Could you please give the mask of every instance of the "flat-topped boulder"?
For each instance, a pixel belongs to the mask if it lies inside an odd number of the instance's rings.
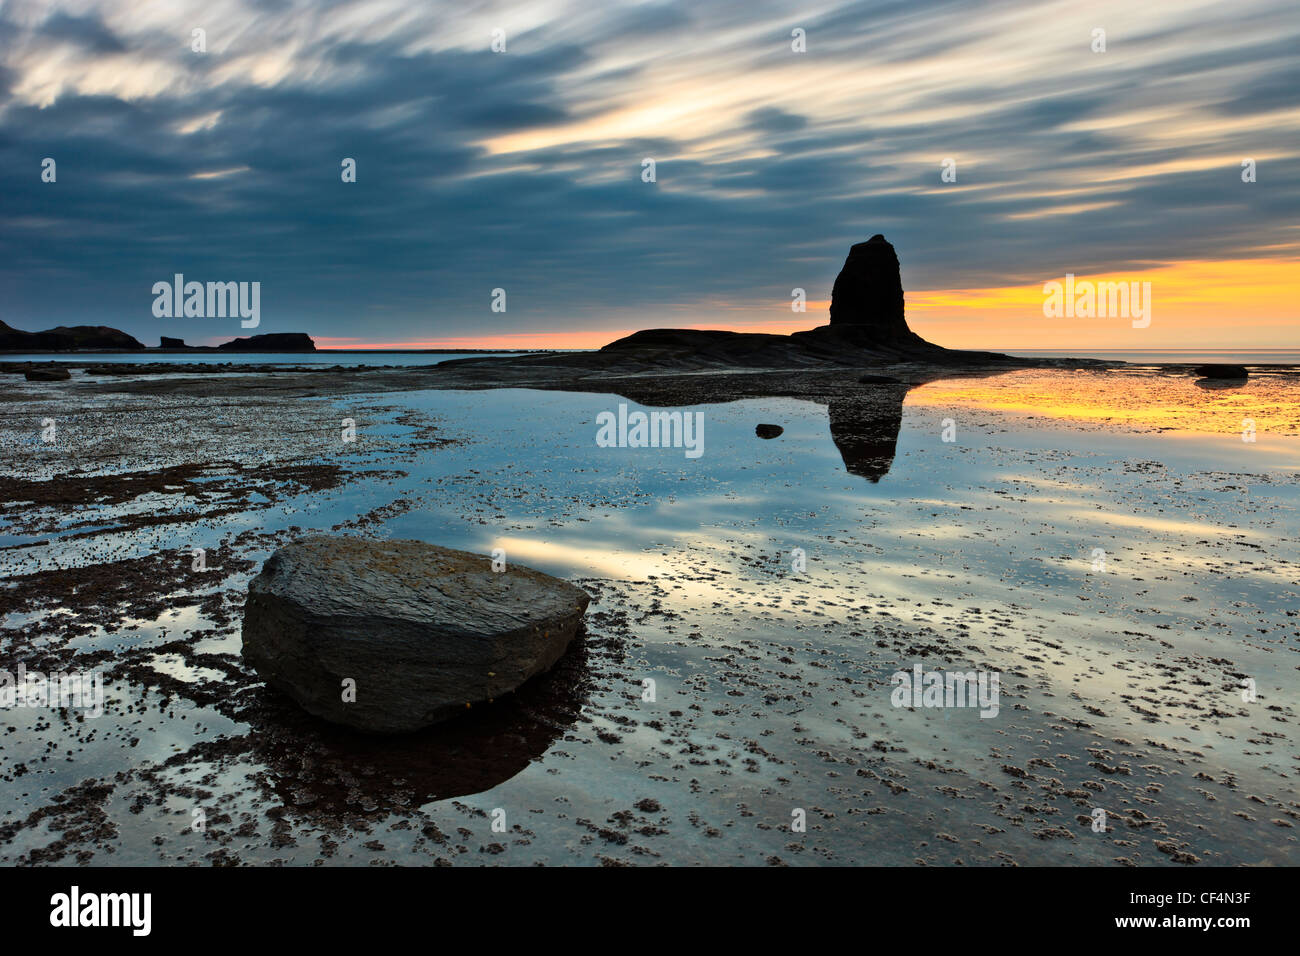
[[[318,534],[295,541],[275,551],[250,583],[244,618],[243,655],[263,679],[318,717],[362,730],[386,733],[416,730],[464,712],[471,706],[505,695],[555,664],[578,633],[590,596],[564,580],[513,563],[497,573],[488,557],[411,540],[384,541]]]

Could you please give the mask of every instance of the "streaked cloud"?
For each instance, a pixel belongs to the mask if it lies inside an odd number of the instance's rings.
[[[3,320],[24,329],[79,322],[116,325],[149,342],[166,333],[197,342],[241,334],[210,320],[154,320],[150,286],[179,272],[202,279],[262,281],[264,329],[370,342],[598,343],[625,329],[668,324],[768,329],[821,323],[825,313],[790,314],[791,288],[823,302],[850,243],[883,231],[899,248],[913,325],[949,345],[1026,346],[1043,339],[1040,284],[1065,274],[1155,276],[1156,322],[1133,347],[1198,345],[1229,313],[1243,342],[1293,346],[1300,309],[1284,278],[1300,261],[1300,70],[1300,20],[1290,2],[1197,3],[821,2],[792,15],[783,3],[543,2],[404,3],[391,0],[168,1],[12,0],[0,7],[0,288]],[[508,290],[508,313],[489,312],[492,288]],[[40,182],[40,161],[57,159],[58,183]],[[357,159],[358,182],[340,182],[342,158]],[[940,182],[940,162],[956,159],[957,183]],[[1256,159],[1258,182],[1242,183],[1240,162]],[[807,53],[790,51],[795,26],[807,31]],[[656,159],[657,183],[640,181],[644,158]],[[1093,28],[1106,29],[1107,52],[1091,52]],[[206,30],[207,53],[190,50],[193,29]],[[490,52],[491,33],[505,30],[507,53]],[[1198,290],[1196,277],[1233,291]]]

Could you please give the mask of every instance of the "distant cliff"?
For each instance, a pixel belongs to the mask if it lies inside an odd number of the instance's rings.
[[[0,320],[0,351],[29,351],[34,352],[76,350],[142,350],[146,347],[133,337],[118,330],[102,326],[86,326],[60,327],[38,332],[28,332],[14,329]]]
[[[30,332],[14,329],[0,320],[0,351],[38,352],[59,351],[102,351],[111,350],[134,351],[153,351],[128,334],[112,328],[101,326],[59,327],[41,332]],[[232,340],[217,346],[188,346],[179,338],[161,337],[160,349],[168,351],[277,352],[315,352],[317,347],[307,333],[267,333]]]

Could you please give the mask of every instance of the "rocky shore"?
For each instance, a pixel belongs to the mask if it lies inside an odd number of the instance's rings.
[[[1150,370],[942,349],[907,329],[891,248],[879,237],[854,246],[836,283],[831,324],[788,336],[649,329],[593,352],[529,354],[410,367],[58,362],[68,379],[36,375],[46,364],[0,363],[4,592],[0,636],[8,655],[46,673],[102,670],[106,719],[16,710],[3,744],[9,805],[0,815],[0,863],[513,863],[882,863],[902,865],[1290,863],[1300,814],[1291,750],[1295,484],[1266,451],[1268,423],[1289,421],[1294,376],[1224,377],[1248,389],[1263,439],[1185,460],[1186,442],[1157,448],[1169,416],[1141,435],[1116,424],[1127,402],[1159,408],[1233,400],[1192,386],[1193,365]],[[709,454],[698,460],[597,445],[594,420],[611,393],[648,406],[708,405]],[[972,388],[1037,375],[1032,395],[1112,392],[1104,417],[1086,427],[926,399],[944,378]],[[1003,676],[1000,718],[890,705],[891,673],[924,665]],[[429,605],[477,606],[493,588],[498,600],[450,641],[426,628]],[[498,544],[516,572],[553,574],[539,590],[490,569]],[[498,653],[497,639],[523,631],[523,660]],[[355,681],[362,710],[340,709],[346,679]],[[1259,705],[1241,698],[1242,675],[1259,683]],[[943,416],[956,415],[960,440],[941,439]],[[807,811],[808,832],[791,833],[792,809]],[[1107,812],[1110,830],[1094,831],[1095,810]]]
[[[11,863],[387,865],[393,863],[884,863],[902,865],[1285,863],[1294,858],[1298,807],[1288,732],[1293,719],[1295,484],[1234,435],[1223,458],[1161,461],[1160,436],[1115,427],[1059,428],[967,407],[957,443],[940,442],[940,407],[900,403],[912,386],[843,369],[625,376],[621,387],[687,399],[701,377],[730,397],[754,397],[779,373],[794,386],[843,394],[825,413],[800,401],[729,402],[708,408],[709,452],[701,461],[596,448],[594,414],[608,399],[587,394],[483,392],[335,393],[330,380],[364,381],[368,374],[317,376],[315,394],[255,387],[289,380],[275,371],[234,399],[112,392],[135,379],[27,383],[3,390],[7,594],[0,636],[10,657],[44,673],[102,670],[106,697],[103,719],[14,710],[5,743],[8,808],[0,817],[0,860]],[[380,551],[405,539],[436,541],[487,558],[494,546],[590,594],[585,636],[517,691],[424,730],[379,738],[320,720],[266,682],[244,653],[245,596],[270,555],[317,533],[352,536]],[[1003,674],[1000,718],[891,707],[890,674],[922,660],[927,668],[986,668]],[[1087,391],[1135,392],[1139,382],[1195,392],[1188,374],[1043,372]],[[1286,386],[1263,374],[1250,380],[1258,400],[1284,403]],[[34,444],[43,417],[60,423],[55,444]],[[360,441],[339,441],[339,419],[355,416]],[[1240,676],[1259,682],[1259,704],[1242,702]],[[791,808],[808,810],[808,833],[790,833]],[[1091,548],[1104,547],[1111,573],[1091,572]],[[1114,521],[1156,513],[1157,531]],[[1092,831],[1094,809],[1106,810],[1111,830]],[[783,434],[765,441],[755,426],[777,423]],[[208,815],[202,832],[188,826],[194,808]],[[806,570],[791,569],[793,548],[806,551]]]

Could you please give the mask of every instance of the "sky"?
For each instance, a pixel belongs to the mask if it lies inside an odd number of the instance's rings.
[[[726,2],[303,0],[0,0],[0,320],[28,331],[70,324],[113,325],[154,346],[162,334],[205,345],[256,332],[308,331],[322,347],[595,347],[639,328],[680,327],[782,332],[825,324],[831,287],[850,245],[881,232],[898,249],[911,328],[943,346],[1000,349],[1300,348],[1300,5],[1281,2],[982,2],[895,0],[808,3]],[[235,317],[155,317],[153,285],[180,273],[187,281],[260,282],[260,326],[248,331]],[[1044,316],[1045,282],[1078,280],[1150,283],[1150,324],[1139,328],[1126,316]],[[792,312],[793,289],[804,289],[806,312]],[[355,160],[356,182],[343,182],[344,159]]]

